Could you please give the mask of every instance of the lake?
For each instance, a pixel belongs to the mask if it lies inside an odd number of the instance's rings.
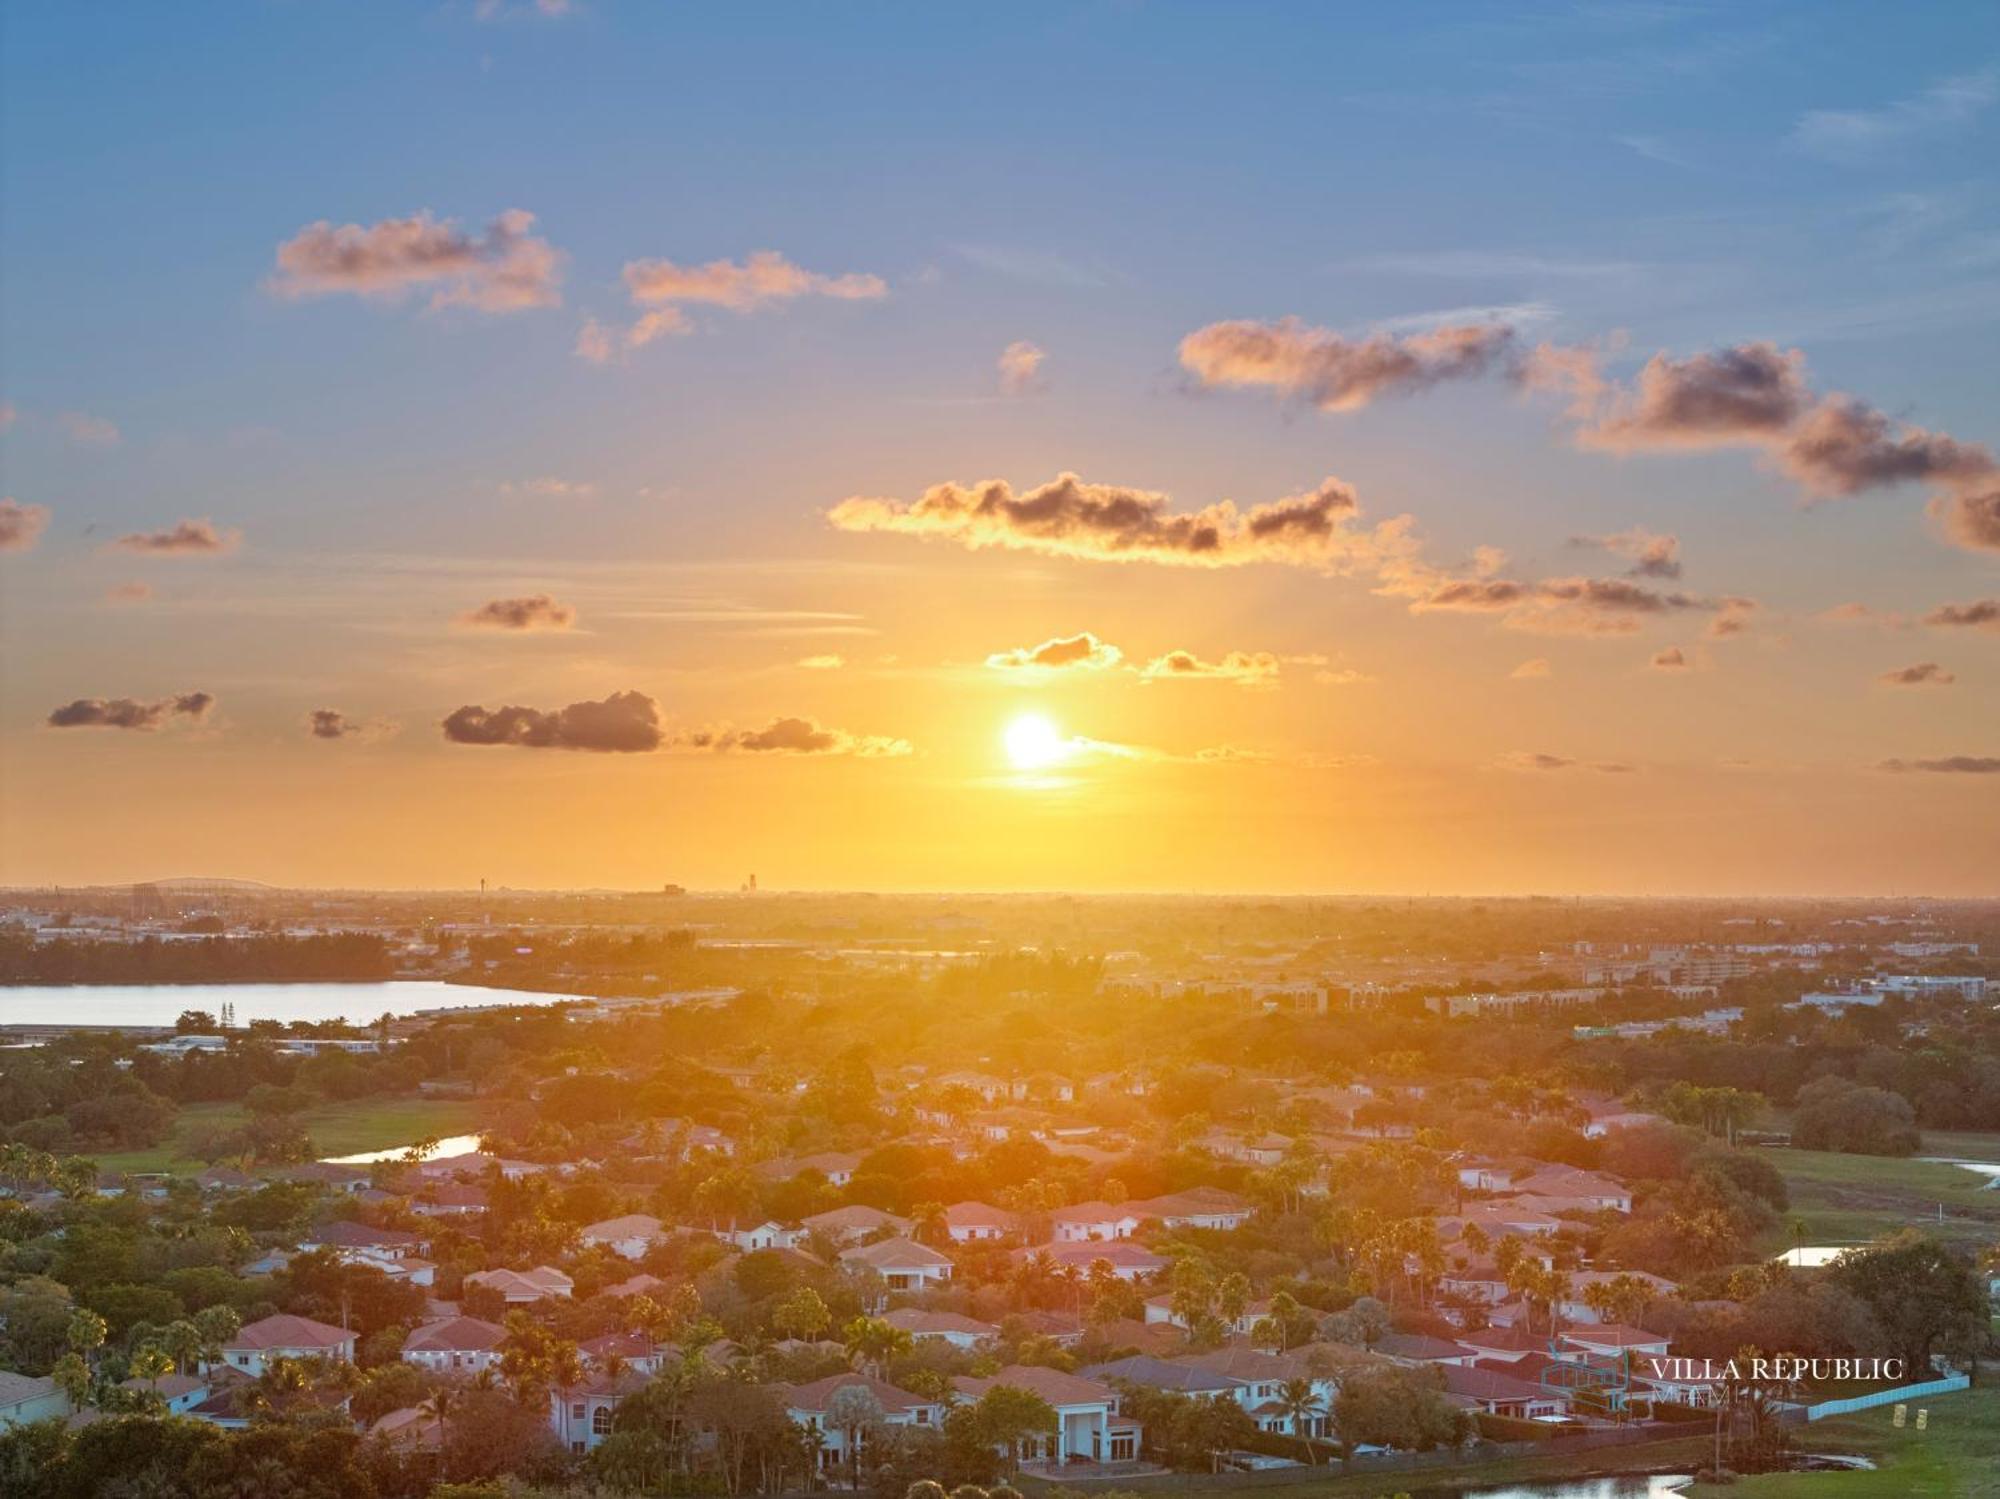
[[[425,1010],[496,1005],[531,1005],[586,998],[574,995],[532,993],[423,980],[379,982],[30,986],[0,987],[0,1025],[79,1025],[171,1028],[182,1011],[197,1010],[217,1014],[224,1003],[232,1005],[239,1028],[254,1020],[323,1022],[342,1018],[365,1025],[385,1014],[407,1016]]]
[[[1689,1474],[1656,1474],[1652,1475],[1625,1475],[1457,1490],[1458,1499],[1670,1499],[1681,1494],[1693,1481]]]

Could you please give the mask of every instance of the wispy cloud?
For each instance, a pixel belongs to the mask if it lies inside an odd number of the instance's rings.
[[[1971,126],[2000,96],[2000,69],[1990,67],[1944,80],[1909,98],[1871,109],[1815,110],[1801,114],[1789,137],[1795,148],[1830,161],[1853,165],[1869,164],[1900,153],[1924,141],[1957,134]]]
[[[172,527],[150,532],[136,532],[122,535],[110,544],[110,549],[158,557],[179,557],[221,555],[235,552],[242,544],[241,530],[219,528],[208,518],[181,519]]]
[[[480,235],[469,234],[450,219],[437,219],[427,209],[402,219],[386,219],[367,226],[317,221],[278,246],[275,271],[264,285],[274,295],[288,300],[343,295],[394,301],[428,288],[430,308],[465,307],[489,313],[507,313],[559,305],[563,255],[546,240],[530,233],[536,217],[525,210],[510,209],[497,216]]]
[[[0,498],[0,552],[24,552],[33,548],[49,524],[51,513],[46,505],[22,503],[11,497]]]

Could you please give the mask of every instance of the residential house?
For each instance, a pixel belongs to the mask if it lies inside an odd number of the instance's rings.
[[[573,1294],[574,1282],[570,1277],[553,1267],[540,1266],[524,1271],[503,1268],[477,1272],[464,1277],[464,1286],[485,1286],[496,1290],[508,1305],[521,1305],[555,1297],[568,1298]]]
[[[1254,1207],[1249,1200],[1219,1187],[1200,1186],[1128,1204],[1131,1209],[1158,1220],[1168,1228],[1188,1227],[1205,1229],[1234,1230],[1253,1217]]]
[[[1630,1213],[1632,1209],[1631,1191],[1617,1180],[1605,1174],[1565,1165],[1548,1165],[1511,1183],[1510,1188],[1514,1193],[1583,1200],[1595,1209]]]
[[[1057,1413],[1058,1431],[1030,1438],[1019,1455],[1029,1465],[1057,1467],[1069,1462],[1129,1461],[1138,1458],[1141,1430],[1138,1421],[1120,1415],[1118,1393],[1105,1383],[1045,1367],[1014,1365],[1002,1369],[988,1379],[961,1375],[952,1380],[953,1387],[967,1400],[976,1401],[994,1387],[1017,1388],[1039,1396]]]
[[[228,1191],[250,1190],[262,1185],[258,1179],[238,1169],[225,1165],[213,1165],[196,1174],[194,1181],[204,1194]]]
[[[945,1408],[943,1403],[859,1373],[839,1373],[801,1386],[779,1387],[791,1420],[818,1438],[819,1466],[823,1473],[838,1474],[848,1465],[847,1432],[828,1424],[828,1411],[838,1391],[854,1385],[866,1389],[881,1409],[885,1425],[933,1428],[941,1425]],[[858,1448],[866,1446],[866,1430],[855,1433]]]
[[[1170,1293],[1163,1293],[1145,1299],[1143,1312],[1144,1322],[1150,1325],[1167,1325],[1185,1330],[1187,1325],[1174,1306],[1174,1296]],[[1271,1307],[1269,1298],[1248,1303],[1236,1318],[1223,1322],[1224,1329],[1232,1336],[1247,1336],[1258,1322],[1269,1315]]]
[[[944,1221],[948,1235],[956,1243],[999,1240],[1019,1231],[1020,1220],[1016,1214],[982,1203],[969,1201],[954,1204],[944,1209]]]
[[[998,1337],[999,1330],[997,1326],[955,1313],[934,1311],[905,1307],[884,1313],[883,1320],[893,1327],[910,1334],[913,1340],[937,1339],[960,1349],[971,1349]]]
[[[657,1374],[677,1351],[669,1345],[657,1343],[643,1332],[615,1331],[578,1344],[579,1353],[588,1366],[602,1368],[615,1361],[649,1375]]]
[[[733,1222],[728,1226],[711,1229],[715,1237],[747,1253],[758,1250],[793,1248],[805,1235],[805,1230],[784,1225],[774,1220],[765,1220],[745,1227],[740,1227]]]
[[[1399,1364],[1413,1367],[1425,1365],[1469,1366],[1476,1362],[1479,1354],[1460,1343],[1424,1334],[1390,1332],[1377,1339],[1372,1346],[1372,1351]]]
[[[1053,1237],[1057,1244],[1117,1240],[1131,1237],[1148,1216],[1132,1204],[1112,1204],[1098,1199],[1056,1209],[1049,1216]]]
[[[808,1170],[817,1171],[833,1187],[844,1187],[850,1183],[863,1158],[860,1154],[841,1152],[820,1152],[803,1156],[775,1158],[758,1164],[754,1169],[759,1176],[770,1181],[786,1181]]]
[[[1451,1364],[1444,1367],[1444,1390],[1454,1402],[1492,1414],[1524,1419],[1567,1415],[1573,1398],[1568,1390],[1550,1387],[1500,1370]]]
[[[444,1182],[425,1187],[418,1198],[411,1202],[411,1211],[421,1216],[433,1218],[459,1218],[479,1215],[487,1211],[489,1205],[488,1194],[484,1188],[470,1183]]]
[[[1668,1356],[1670,1338],[1642,1329],[1618,1324],[1596,1323],[1563,1328],[1557,1337],[1561,1344],[1588,1354],[1609,1355],[1628,1354],[1636,1358]]]
[[[1319,1436],[1328,1433],[1333,1402],[1338,1392],[1337,1380],[1302,1353],[1277,1354],[1246,1347],[1231,1347],[1173,1358],[1170,1362],[1233,1381],[1231,1394],[1255,1420],[1260,1430],[1275,1434]],[[1283,1386],[1291,1379],[1306,1379],[1312,1387],[1314,1409],[1294,1415],[1283,1405]]]
[[[579,1234],[580,1242],[587,1247],[604,1247],[626,1259],[640,1260],[651,1247],[665,1241],[670,1235],[668,1228],[657,1218],[643,1214],[630,1214],[593,1223],[584,1227]]]
[[[494,1323],[466,1316],[457,1316],[421,1325],[412,1330],[403,1341],[401,1361],[442,1373],[474,1373],[498,1366],[500,1346],[505,1337],[505,1329]]]
[[[623,1400],[645,1386],[651,1376],[630,1368],[615,1375],[594,1371],[576,1385],[550,1391],[550,1427],[557,1440],[573,1455],[583,1455],[601,1445],[613,1430],[616,1411]]]
[[[1677,1283],[1663,1277],[1639,1270],[1580,1270],[1569,1273],[1570,1296],[1556,1304],[1555,1312],[1565,1323],[1598,1323],[1606,1319],[1584,1300],[1586,1292],[1593,1285],[1608,1284],[1624,1277],[1642,1282],[1653,1292],[1655,1299],[1671,1296],[1679,1290]]]
[[[157,1396],[165,1415],[188,1415],[209,1397],[212,1383],[205,1377],[174,1372],[149,1379],[134,1377],[121,1382],[120,1387],[138,1397]]]
[[[1046,1246],[1017,1249],[1012,1256],[1017,1263],[1032,1255],[1046,1254],[1058,1269],[1074,1266],[1087,1273],[1098,1260],[1105,1261],[1120,1280],[1135,1281],[1165,1271],[1171,1263],[1165,1258],[1129,1241],[1120,1240],[1111,1242],[1054,1243]]]
[[[906,1238],[894,1238],[856,1246],[840,1251],[839,1260],[844,1266],[869,1268],[881,1274],[890,1291],[913,1291],[944,1283],[950,1279],[954,1266],[950,1258],[936,1250]]]
[[[302,1360],[323,1359],[338,1362],[353,1362],[357,1335],[353,1331],[300,1316],[280,1313],[245,1325],[222,1345],[222,1363],[233,1369],[252,1376],[260,1375],[273,1359],[283,1358]]]
[[[49,1418],[68,1416],[73,1411],[68,1397],[51,1377],[33,1377],[9,1371],[0,1371],[0,1430]]]
[[[900,1236],[906,1236],[912,1229],[912,1221],[870,1206],[855,1204],[808,1216],[801,1221],[803,1228],[810,1233],[820,1233],[839,1243],[851,1243],[872,1234],[887,1232]]]

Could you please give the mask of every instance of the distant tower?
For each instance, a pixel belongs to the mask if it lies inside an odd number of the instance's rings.
[[[749,875],[746,889],[753,894],[757,889],[757,878],[754,872]]]

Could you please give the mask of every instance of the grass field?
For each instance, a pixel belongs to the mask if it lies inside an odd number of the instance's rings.
[[[1883,1407],[1801,1428],[1797,1444],[1802,1451],[1863,1455],[1878,1464],[1873,1471],[1773,1474],[1744,1478],[1731,1487],[1697,1486],[1688,1492],[1700,1499],[1925,1499],[1989,1499],[2000,1494],[2000,1388],[1979,1388],[1915,1403],[1928,1410],[1929,1428],[1921,1433],[1914,1428],[1915,1410],[1902,1431],[1893,1427],[1893,1407]]]
[[[1863,1242],[1906,1226],[1920,1225],[1953,1242],[1985,1244],[2000,1237],[2000,1190],[1987,1190],[1981,1177],[1962,1168],[1917,1160],[1771,1148],[1758,1151],[1786,1178],[1792,1204],[1784,1226],[1767,1247],[1774,1253],[1791,1246],[1793,1221],[1803,1225],[1803,1242],[1810,1245]],[[2000,1161],[2000,1134],[1927,1133],[1920,1154]]]
[[[341,1156],[401,1146],[420,1139],[476,1132],[479,1120],[478,1106],[466,1100],[398,1099],[367,1099],[328,1104],[299,1116],[319,1156]],[[187,1153],[190,1141],[213,1129],[239,1126],[245,1118],[240,1108],[232,1104],[199,1104],[182,1108],[167,1139],[151,1149],[95,1156],[102,1169],[121,1172],[198,1171],[205,1163]]]

